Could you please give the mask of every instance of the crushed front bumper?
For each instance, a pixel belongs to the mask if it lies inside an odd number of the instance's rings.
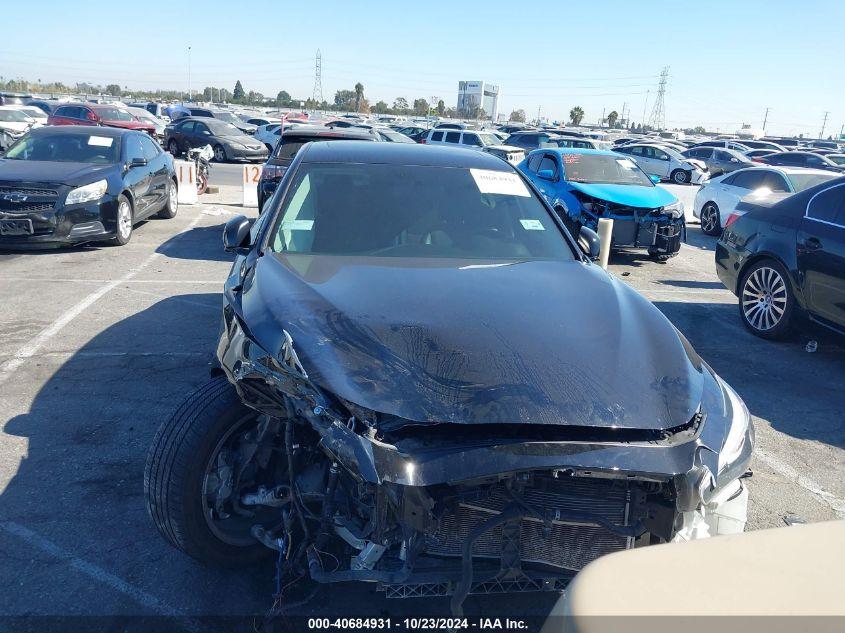
[[[629,218],[614,218],[612,237],[612,246],[617,247],[624,247],[647,248],[659,254],[673,254],[679,251],[681,242],[685,232],[685,223],[683,218],[672,219],[666,218],[634,220]]]

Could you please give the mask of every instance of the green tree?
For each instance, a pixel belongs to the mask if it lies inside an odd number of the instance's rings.
[[[361,104],[364,94],[364,86],[359,82],[354,85],[355,101],[355,111],[359,112],[361,108]]]
[[[376,114],[385,114],[389,112],[389,107],[387,103],[381,100],[374,105],[373,110]]]
[[[106,88],[105,92],[112,96],[121,96],[122,92],[121,87],[117,84],[108,84]]]
[[[427,116],[429,109],[429,105],[427,101],[423,98],[419,98],[414,100],[413,105],[413,114],[420,116]]]
[[[292,99],[290,94],[283,90],[278,92],[276,99],[276,103],[277,107],[287,106],[291,103]]]
[[[232,94],[232,101],[239,102],[243,100],[245,96],[245,93],[240,80],[237,80]]]
[[[334,100],[334,105],[335,109],[343,111],[349,111],[356,107],[356,93],[352,90],[338,90],[335,95]]]
[[[511,112],[510,117],[509,115],[509,120],[515,122],[526,122],[526,114],[523,109],[519,109]]]
[[[226,88],[221,88],[217,90],[217,95],[219,102],[224,103],[232,100],[233,96]]]
[[[394,111],[399,114],[406,114],[409,109],[409,105],[407,100],[403,97],[397,97],[394,102],[393,107]]]
[[[610,128],[614,128],[619,117],[618,111],[612,110],[607,116],[607,123]]]
[[[693,128],[693,133],[698,134],[704,134],[706,133],[706,129],[702,126],[695,126],[697,127]]]
[[[446,109],[446,107],[444,102],[442,99],[438,101],[437,106],[437,110],[438,116],[444,116]]]
[[[579,125],[584,117],[584,110],[579,106],[574,106],[570,111],[569,115],[571,122],[575,125]]]

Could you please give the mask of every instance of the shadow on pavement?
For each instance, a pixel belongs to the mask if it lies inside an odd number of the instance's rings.
[[[690,341],[698,352],[743,398],[752,414],[769,421],[774,429],[796,438],[813,440],[845,449],[845,419],[842,415],[842,377],[845,373],[845,340],[816,326],[805,326],[792,338],[783,342],[773,342],[756,337],[745,329],[740,320],[736,304],[669,302],[653,302]],[[814,353],[805,352],[805,344],[811,338],[818,341],[818,350]]]
[[[234,261],[234,256],[224,251],[222,244],[223,227],[225,222],[216,225],[208,226],[197,226],[185,232],[172,237],[158,247],[155,251],[171,258],[182,259],[214,261]]]

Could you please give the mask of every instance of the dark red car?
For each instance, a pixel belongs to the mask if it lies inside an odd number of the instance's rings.
[[[74,125],[105,126],[144,131],[151,135],[155,135],[155,126],[140,120],[124,109],[113,105],[101,104],[75,103],[59,106],[48,118],[47,125]]]

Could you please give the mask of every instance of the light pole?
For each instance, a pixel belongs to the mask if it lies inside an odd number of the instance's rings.
[[[188,60],[188,83],[189,103],[191,100],[192,95],[191,84],[191,46],[189,45],[187,50]]]

